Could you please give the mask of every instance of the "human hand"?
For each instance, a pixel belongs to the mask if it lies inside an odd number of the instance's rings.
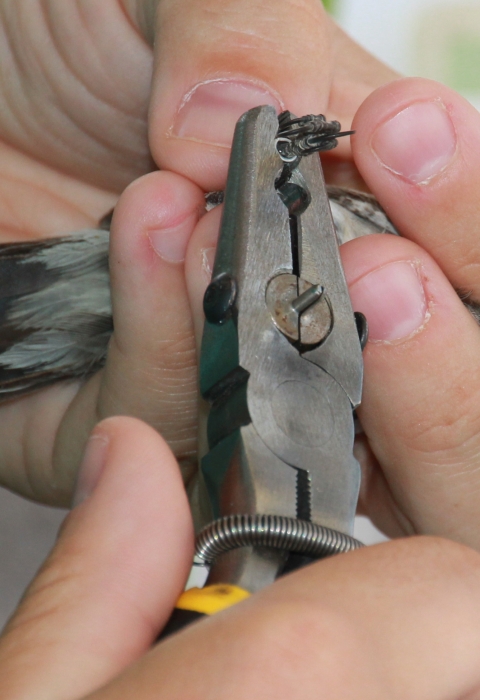
[[[281,580],[242,603],[197,624],[150,649],[151,645],[167,618],[188,572],[192,548],[192,530],[186,498],[175,460],[160,435],[137,420],[117,417],[103,422],[95,429],[82,466],[77,506],[67,518],[53,552],[28,591],[0,640],[0,693],[3,700],[122,700],[126,698],[176,700],[182,698],[243,700],[258,696],[267,700],[310,700],[321,695],[333,699],[373,700],[393,697],[444,700],[480,697],[480,556],[466,547],[439,539],[413,538],[367,548],[314,564]]]
[[[480,175],[480,118],[476,109],[450,89],[428,80],[408,79],[391,84],[388,89],[380,89],[362,105],[353,124],[358,133],[352,141],[354,157],[361,174],[405,238],[356,241],[344,248],[343,257],[355,310],[362,307],[370,320],[371,340],[364,355],[366,380],[361,419],[369,444],[358,450],[363,464],[361,506],[385,532],[391,535],[419,533],[445,536],[479,548],[478,501],[480,429],[480,378],[477,359],[480,348],[479,326],[459,300],[456,290],[473,302],[480,299],[478,228],[479,212],[476,191]]]
[[[437,534],[480,548],[478,480],[480,377],[476,368],[480,340],[478,324],[461,302],[455,290],[467,291],[472,302],[479,299],[477,272],[477,208],[475,191],[480,163],[480,118],[476,110],[452,90],[430,81],[405,78],[377,91],[363,104],[355,118],[352,145],[357,167],[405,239],[387,235],[370,236],[347,243],[341,250],[354,309],[365,313],[370,326],[370,340],[364,353],[365,367],[364,396],[359,413],[365,434],[358,438],[355,450],[363,471],[359,511],[370,516],[378,527],[392,537],[408,534]],[[214,212],[201,219],[187,255],[187,276],[198,336],[202,317],[200,303],[207,280],[197,274],[204,251],[212,250],[216,240],[219,212]],[[380,161],[380,148],[388,159],[385,167]]]
[[[104,371],[81,386],[73,381],[0,406],[0,482],[32,499],[68,506],[84,444],[92,427],[99,419],[116,413],[141,416],[165,436],[181,463],[187,481],[195,467],[197,395],[195,350],[182,262],[188,239],[203,210],[202,191],[223,186],[229,154],[228,146],[236,118],[247,108],[269,100],[299,113],[324,112],[348,125],[358,105],[374,88],[392,78],[393,74],[352,42],[329,19],[318,0],[297,2],[202,0],[99,2],[95,0],[4,0],[0,5],[0,60],[8,79],[0,87],[0,154],[3,177],[0,186],[0,241],[41,238],[95,225],[128,184],[157,165],[188,177],[190,182],[165,173],[152,175],[128,188],[118,205],[112,228],[111,273],[115,331]],[[348,144],[331,158],[329,169],[341,183],[353,175]],[[198,106],[209,103],[211,111],[201,116]]]

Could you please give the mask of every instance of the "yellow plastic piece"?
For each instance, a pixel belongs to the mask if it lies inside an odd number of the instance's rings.
[[[247,591],[237,586],[225,584],[217,584],[199,588],[192,588],[182,593],[176,604],[176,608],[193,611],[207,615],[211,615],[228,608],[252,595]]]

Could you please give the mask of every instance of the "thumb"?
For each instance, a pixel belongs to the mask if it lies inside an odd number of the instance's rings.
[[[80,503],[67,518],[54,550],[30,587],[0,640],[0,696],[4,698],[66,700],[82,697],[104,684],[147,649],[168,617],[187,576],[191,560],[193,537],[187,502],[177,464],[163,439],[151,428],[136,419],[117,417],[101,422],[94,431],[87,446],[77,489],[77,499]]]
[[[321,3],[316,0],[238,0],[167,0],[159,3],[156,18],[155,58],[150,109],[150,144],[154,158],[159,166],[185,175],[206,190],[223,188],[226,177],[229,154],[235,123],[244,112],[253,107],[269,104],[280,110],[287,108],[299,114],[325,112],[330,88],[330,37],[327,17]]]

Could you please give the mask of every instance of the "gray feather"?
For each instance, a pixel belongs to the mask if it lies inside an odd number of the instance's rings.
[[[377,201],[372,195],[342,188],[327,186],[330,205],[338,239],[340,244],[361,236],[373,233],[388,233],[400,235]]]
[[[0,245],[0,394],[6,398],[67,378],[84,377],[96,371],[104,364],[109,339],[113,330],[108,269],[108,231],[92,229],[80,231],[72,235],[40,242]]]

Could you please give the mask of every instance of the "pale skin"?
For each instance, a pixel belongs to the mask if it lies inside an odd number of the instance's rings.
[[[479,329],[457,297],[454,286],[479,299],[476,184],[480,163],[479,114],[450,89],[416,78],[380,87],[395,77],[336,30],[317,2],[183,1],[157,3],[4,1],[0,6],[2,32],[0,63],[7,74],[0,113],[2,180],[1,234],[4,240],[52,235],[94,223],[120,196],[113,223],[111,251],[115,333],[105,370],[82,387],[69,383],[0,408],[0,474],[5,486],[49,503],[69,503],[87,436],[98,419],[125,413],[145,420],[166,438],[133,418],[110,418],[97,427],[80,471],[78,496],[84,499],[67,520],[56,547],[0,642],[0,686],[4,698],[216,698],[317,698],[377,698],[480,698],[480,577],[478,507],[479,393]],[[373,337],[365,352],[365,391],[361,417],[366,435],[357,447],[364,474],[360,508],[390,535],[429,534],[457,541],[423,538],[394,542],[318,564],[283,580],[254,598],[146,653],[183,585],[192,553],[192,529],[176,458],[187,476],[194,470],[196,410],[195,338],[201,331],[201,300],[218,229],[219,211],[201,217],[203,191],[223,186],[229,149],[174,132],[175,115],[196,84],[232,77],[251,84],[298,114],[325,112],[348,127],[354,113],[355,138],[327,163],[337,180],[358,181],[357,169],[406,238],[380,236],[354,241],[341,251],[354,305],[373,319]],[[395,151],[395,134],[385,138],[388,120],[406,112],[416,118],[394,123],[403,145]],[[424,295],[410,300],[403,282],[411,275]],[[427,104],[436,112],[424,120],[416,106]],[[148,146],[157,165],[174,172],[151,172]],[[152,240],[162,243],[163,258],[152,248]],[[154,35],[156,53],[148,47]]]

